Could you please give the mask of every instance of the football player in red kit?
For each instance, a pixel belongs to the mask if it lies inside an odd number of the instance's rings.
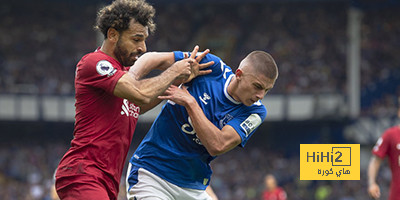
[[[142,0],[117,0],[103,8],[98,12],[96,28],[104,34],[104,40],[102,46],[95,51],[84,56],[77,64],[75,82],[76,113],[75,118],[74,136],[70,148],[62,158],[56,172],[56,189],[60,199],[65,200],[89,199],[104,200],[113,200],[117,199],[120,181],[125,161],[137,122],[139,114],[144,112],[158,104],[161,100],[156,99],[175,81],[191,78],[195,75],[200,75],[210,72],[197,70],[209,66],[209,64],[199,64],[200,60],[207,54],[207,50],[194,59],[198,49],[196,45],[193,56],[174,63],[160,63],[153,67],[164,71],[159,75],[151,78],[143,79],[141,78],[153,69],[143,67],[143,62],[153,58],[152,53],[137,58],[146,51],[145,41],[149,34],[154,28],[153,18],[155,13],[154,8]]]

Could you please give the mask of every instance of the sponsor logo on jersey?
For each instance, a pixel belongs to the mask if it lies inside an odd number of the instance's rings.
[[[196,133],[191,120],[189,116],[188,119],[188,123],[186,123],[181,126],[181,130],[185,133],[189,135],[195,136],[191,138],[193,139],[192,140],[196,143],[200,145],[202,145],[202,144]]]
[[[123,100],[121,115],[126,115],[127,117],[131,117],[138,118],[139,116],[140,111],[140,107],[136,106],[135,104],[131,103],[126,99]]]
[[[248,137],[250,133],[254,130],[260,125],[262,121],[260,116],[257,114],[251,114],[249,117],[240,124],[241,128],[245,131],[246,135],[246,137]]]
[[[105,60],[103,60],[99,61],[96,65],[96,69],[98,73],[102,76],[107,75],[108,77],[114,75],[116,72],[117,71],[112,65],[109,61]]]

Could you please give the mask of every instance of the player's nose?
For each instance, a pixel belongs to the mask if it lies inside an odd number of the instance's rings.
[[[147,50],[146,44],[144,41],[137,47],[137,51],[140,53],[145,53]]]
[[[256,93],[256,98],[259,100],[263,99],[266,93],[264,91],[260,91]]]

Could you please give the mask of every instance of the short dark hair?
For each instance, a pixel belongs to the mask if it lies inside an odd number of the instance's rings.
[[[245,59],[249,59],[247,60],[252,63],[252,66],[254,70],[258,73],[260,73],[266,76],[267,78],[275,80],[277,78],[278,74],[278,69],[274,59],[273,58],[269,53],[262,51],[257,51],[254,51],[247,55]]]
[[[115,0],[111,4],[104,7],[98,11],[97,16],[96,22],[95,29],[98,30],[107,38],[107,33],[109,28],[113,28],[120,32],[128,29],[130,21],[133,19],[137,22],[144,26],[148,27],[150,32],[154,32],[155,28],[155,24],[153,20],[155,14],[155,10],[153,7],[143,0]]]

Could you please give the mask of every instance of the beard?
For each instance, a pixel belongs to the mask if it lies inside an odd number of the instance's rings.
[[[138,55],[138,53],[134,52],[132,53],[128,52],[128,50],[124,48],[123,49],[123,45],[121,45],[121,39],[119,39],[116,45],[116,47],[114,51],[114,54],[118,60],[121,64],[123,66],[131,66],[135,63],[136,59],[136,55]]]

